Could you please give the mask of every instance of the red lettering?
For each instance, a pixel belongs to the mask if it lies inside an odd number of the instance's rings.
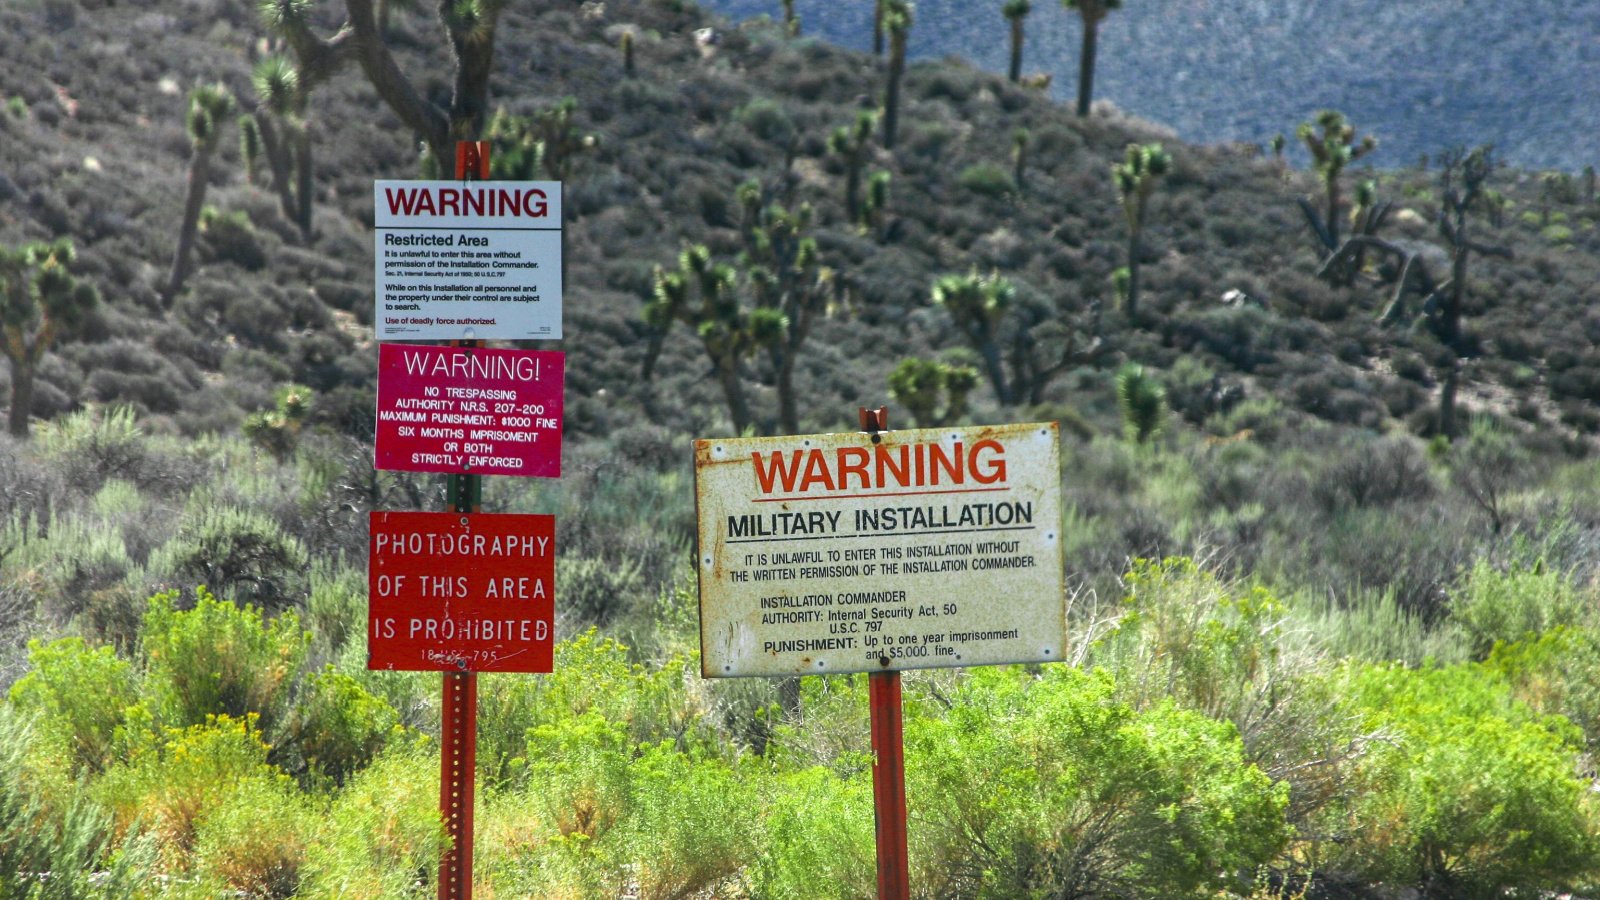
[[[448,214],[459,215],[459,200],[460,192],[452,188],[444,188],[439,191],[439,211],[441,215]]]
[[[974,480],[983,484],[990,484],[1006,479],[1006,465],[1003,457],[1004,447],[995,439],[986,439],[976,443],[968,455],[968,468]],[[979,461],[980,454],[988,450],[994,451],[994,457],[985,464]]]
[[[523,208],[528,216],[541,218],[546,216],[548,212],[547,196],[543,190],[537,189],[529,189],[522,197]],[[536,196],[539,202],[533,201]]]
[[[899,486],[908,486],[910,474],[909,445],[902,445],[894,448],[898,453],[898,465],[894,461],[889,447],[879,443],[875,449],[875,471],[878,488],[889,484],[886,474],[893,476],[895,484]]]
[[[770,469],[763,465],[761,454],[752,453],[756,478],[762,493],[773,493],[775,481],[781,484],[781,488],[785,493],[794,491],[795,482],[800,470],[800,458],[802,451],[795,449],[787,466],[781,452],[775,451],[770,454]]]
[[[870,455],[866,449],[858,447],[843,447],[836,451],[838,474],[838,488],[842,490],[850,488],[849,479],[852,474],[859,475],[862,489],[867,489],[873,486],[867,470]],[[845,457],[849,457],[854,461],[847,461]]]
[[[933,444],[928,445],[930,483],[936,485],[940,483],[940,473],[941,469],[950,477],[953,484],[961,484],[964,480],[964,471],[962,466],[963,446],[962,442],[954,442],[953,447],[953,460],[939,445]]]
[[[385,188],[385,192],[390,214],[400,214],[408,216],[413,215],[415,191],[408,189]]]
[[[834,478],[820,449],[812,449],[807,454],[807,462],[805,472],[801,480],[799,489],[803,492],[809,490],[814,482],[822,485],[825,490],[835,490]]]

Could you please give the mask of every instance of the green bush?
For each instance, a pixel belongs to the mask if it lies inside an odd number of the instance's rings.
[[[111,809],[119,833],[137,829],[152,834],[162,851],[164,865],[180,871],[188,871],[200,827],[209,816],[254,782],[286,786],[287,776],[267,763],[268,747],[262,740],[253,715],[242,719],[223,715],[209,717],[200,725],[143,732],[131,740],[128,756],[110,768],[93,787],[94,794]]]
[[[374,759],[397,733],[399,726],[398,714],[389,704],[365,690],[357,680],[330,667],[308,678],[299,700],[288,713],[273,758],[290,771],[299,774],[307,786],[340,785]]]
[[[310,638],[291,611],[267,622],[261,611],[251,606],[240,607],[218,600],[202,587],[194,610],[181,611],[176,608],[177,592],[159,593],[150,599],[144,622],[143,646],[147,670],[147,689],[164,721],[177,725],[197,725],[220,713],[240,720],[248,714],[261,715],[263,728],[270,730],[279,718],[290,689],[304,662]]]
[[[302,871],[301,894],[308,897],[399,898],[433,897],[440,855],[448,843],[439,815],[439,749],[421,742],[415,744],[396,744],[350,781],[332,800],[321,827],[308,850]]]
[[[1270,592],[1259,586],[1238,592],[1184,557],[1161,561],[1135,560],[1125,578],[1124,614],[1115,626],[1091,648],[1088,658],[1094,665],[1105,667],[1116,679],[1117,696],[1143,710],[1169,700],[1212,717],[1231,719],[1241,727],[1268,696],[1284,690],[1282,682],[1294,673],[1283,671],[1290,661],[1282,653],[1290,642],[1282,627],[1286,609]]]
[[[150,454],[149,444],[136,422],[132,407],[115,406],[108,409],[87,408],[46,424],[39,429],[34,444],[41,458],[57,466],[70,486],[85,493],[94,493],[109,479],[117,478],[139,482],[148,466]]]
[[[785,900],[848,900],[875,895],[875,844],[870,777],[860,774],[846,778],[820,765],[794,771],[773,773],[766,779],[761,804],[761,839],[764,850],[753,859],[747,875],[754,896]],[[923,882],[919,856],[914,882]]]
[[[1111,678],[1053,666],[1038,676],[1021,669],[991,668],[973,671],[960,683],[947,716],[911,716],[906,724],[908,794],[917,798],[912,834],[937,881],[930,882],[932,895],[1006,898],[1063,896],[1210,897],[1274,858],[1291,835],[1284,814],[1289,793],[1246,762],[1234,727],[1164,703],[1142,713],[1115,699]]]
[[[1015,188],[1011,175],[1001,167],[985,162],[964,167],[957,177],[958,184],[963,188],[979,195],[992,198],[999,198],[1010,194]]]
[[[1485,663],[1486,668],[1498,673],[1508,681],[1518,699],[1543,714],[1564,716],[1583,731],[1586,747],[1591,755],[1600,750],[1600,634],[1591,628],[1556,626],[1540,634],[1512,642],[1497,642]]]
[[[75,900],[91,896],[126,897],[141,880],[135,870],[149,861],[138,845],[123,848],[122,860],[107,867],[110,818],[107,812],[68,781],[55,785],[59,792],[55,796],[33,763],[39,738],[28,717],[9,705],[0,705],[0,897],[45,900]],[[104,893],[94,893],[96,879]]]
[[[537,679],[514,675],[488,675],[480,678],[480,738],[478,748],[480,767],[488,784],[497,785],[522,779],[529,761],[527,741],[532,729],[560,729],[591,713],[620,728],[629,744],[647,744],[695,737],[698,713],[687,701],[685,679],[690,660],[677,656],[649,668],[630,662],[628,648],[611,639],[603,639],[592,629],[556,646],[553,672]]]
[[[309,802],[282,780],[253,778],[245,780],[205,817],[198,827],[195,860],[197,872],[219,889],[237,891],[251,898],[286,898],[295,896],[317,821]]]
[[[1594,596],[1581,596],[1569,577],[1559,572],[1545,570],[1542,562],[1528,568],[1515,567],[1503,572],[1480,557],[1451,592],[1448,608],[1451,617],[1466,630],[1475,659],[1485,659],[1497,643],[1537,637],[1554,628],[1577,625],[1594,605]]]
[[[1489,898],[1568,889],[1600,863],[1595,801],[1587,783],[1576,776],[1580,740],[1576,728],[1559,716],[1541,716],[1513,698],[1509,684],[1476,664],[1416,670],[1383,665],[1349,664],[1333,676],[1362,730],[1379,735],[1354,762],[1356,792],[1343,812],[1320,826],[1338,841],[1334,865],[1361,877],[1419,889],[1426,897]]]
[[[734,111],[733,116],[734,120],[762,139],[780,147],[787,146],[795,134],[795,126],[788,114],[780,104],[767,98],[758,98]]]
[[[264,268],[267,262],[267,254],[248,215],[243,211],[221,212],[210,206],[202,211],[200,226],[202,258],[209,262],[230,261],[251,272]]]
[[[117,658],[110,647],[89,648],[82,638],[72,637],[51,642],[29,641],[30,672],[10,688],[9,699],[14,708],[36,717],[41,726],[69,752],[73,773],[99,773],[114,760],[117,750],[117,730],[124,724],[126,708],[137,702],[136,679],[130,662]]]

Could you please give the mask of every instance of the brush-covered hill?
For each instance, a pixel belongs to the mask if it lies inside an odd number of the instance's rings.
[[[939,275],[975,272],[1009,278],[1016,293],[995,328],[1010,403],[983,377],[966,416],[974,421],[1062,418],[1083,440],[1122,433],[1114,374],[1124,362],[1139,362],[1165,392],[1174,433],[1244,439],[1273,453],[1367,441],[1380,434],[1436,435],[1439,397],[1454,361],[1416,295],[1387,323],[1395,268],[1376,253],[1342,286],[1316,274],[1325,256],[1296,202],[1323,203],[1320,180],[1246,146],[1185,144],[1162,125],[1103,110],[1084,120],[1050,97],[952,60],[914,62],[905,76],[898,143],[890,151],[874,128],[860,174],[888,173],[887,204],[865,225],[846,213],[847,158],[829,147],[832,133],[878,105],[886,80],[881,61],[810,38],[788,39],[768,21],[733,25],[682,1],[512,4],[496,36],[493,105],[529,117],[573,98],[575,134],[597,139],[573,159],[567,185],[568,438],[576,450],[622,440],[629,458],[674,468],[687,459],[684,440],[730,429],[714,368],[689,328],[676,326],[650,379],[640,377],[652,331],[641,316],[656,267],[672,267],[690,242],[731,263],[744,246],[739,185],[754,180],[764,202],[811,205],[821,264],[833,272],[831,314],[816,324],[796,367],[803,430],[849,428],[857,406],[889,402],[888,373],[909,356],[983,367],[973,345],[929,293]],[[0,243],[70,237],[79,252],[74,270],[100,290],[102,306],[42,358],[32,412],[47,420],[91,404],[130,404],[155,433],[232,433],[291,382],[316,392],[310,429],[370,442],[373,402],[371,180],[419,175],[416,143],[353,67],[314,91],[307,118],[315,162],[313,234],[307,239],[286,215],[266,173],[248,179],[231,129],[212,168],[195,270],[169,307],[160,301],[180,225],[191,144],[183,122],[190,88],[221,81],[249,111],[252,67],[270,48],[252,5],[234,0],[175,2],[21,0],[0,8]],[[1497,168],[1486,183],[1501,199],[1493,216],[1474,215],[1474,240],[1510,255],[1471,257],[1458,393],[1462,420],[1489,414],[1541,460],[1588,455],[1600,417],[1597,206],[1582,184]],[[1438,169],[1370,170],[1357,166],[1342,176],[1344,231],[1358,181],[1372,180],[1377,202],[1393,204],[1380,235],[1415,251],[1437,281],[1449,277],[1448,247],[1435,224],[1444,190]],[[1142,243],[1140,314],[1121,313],[1114,274],[1128,262],[1127,220],[1110,172],[1130,143],[1164,142],[1173,164],[1151,193]],[[389,40],[410,76],[430,98],[448,98],[450,65],[430,17],[395,6]],[[1154,522],[1160,515],[1085,496],[1084,515],[1115,510],[1125,521],[1097,561],[1117,567],[1127,555],[1180,547],[1192,539]],[[778,427],[771,363],[758,353],[743,368],[759,432]],[[315,8],[324,34],[339,26],[337,3]],[[623,35],[633,42],[636,69],[625,70]],[[1453,563],[1440,562],[1426,583],[1446,577]],[[1360,136],[1363,110],[1345,110]]]

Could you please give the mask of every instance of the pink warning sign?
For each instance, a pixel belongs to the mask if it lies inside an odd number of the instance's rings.
[[[559,352],[384,344],[380,345],[375,453],[375,468],[419,472],[542,477],[559,477],[565,354]]]

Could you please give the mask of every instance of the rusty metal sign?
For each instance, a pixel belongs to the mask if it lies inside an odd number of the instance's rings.
[[[1060,660],[1066,650],[1058,427],[1055,423],[695,441],[702,663],[705,677],[766,676],[949,667]]]

